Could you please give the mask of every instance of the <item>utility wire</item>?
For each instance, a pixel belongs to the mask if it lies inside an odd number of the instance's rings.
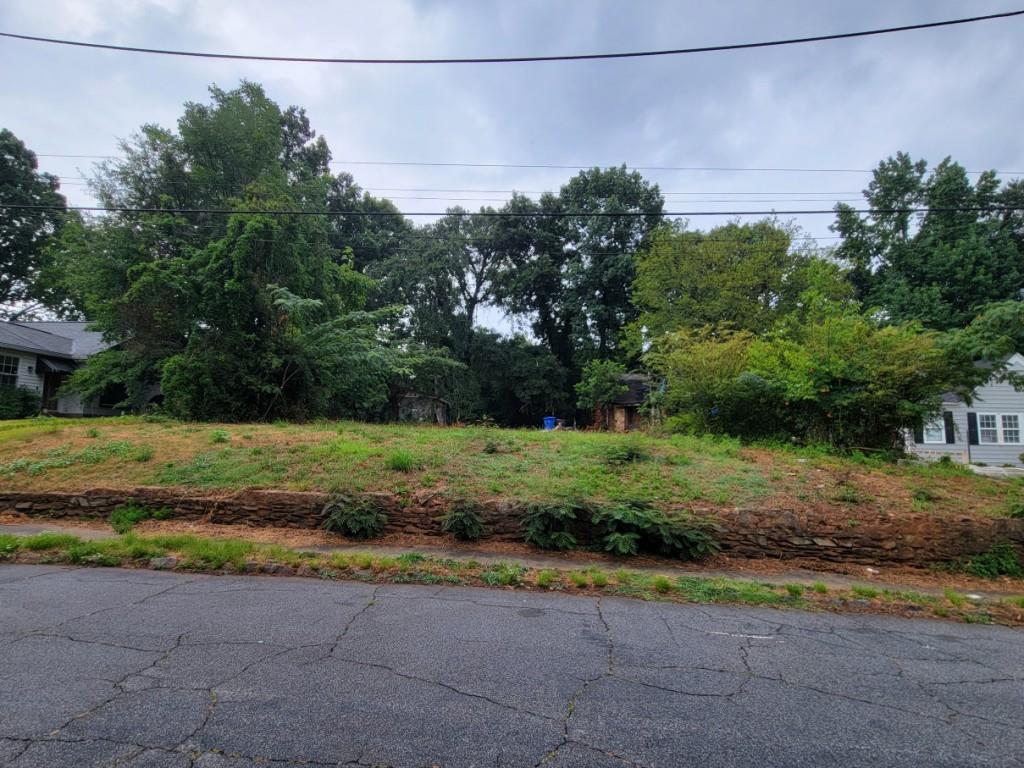
[[[250,209],[93,206],[72,206],[8,203],[0,202],[0,209],[19,210],[66,210],[70,211],[192,215],[201,214],[226,215],[319,216],[386,217],[401,216],[409,217],[420,216],[444,217],[450,214],[446,211],[434,212],[422,211],[410,212],[376,211],[315,211],[299,209],[270,210]],[[506,217],[517,218],[619,218],[639,216],[680,217],[703,216],[763,216],[836,214],[834,207],[829,209],[710,211],[600,211],[594,212],[546,211],[505,212],[501,211],[466,212],[462,215],[490,218]],[[850,212],[862,214],[902,214],[925,213],[981,212],[991,213],[1024,211],[1024,206],[983,206],[979,207],[915,207],[893,208],[845,208]]]
[[[360,160],[330,160],[328,165],[353,166],[394,166],[513,169],[580,170],[619,167],[615,165],[592,164],[588,165],[558,164],[484,163],[458,162]],[[763,172],[792,173],[847,173],[866,174],[873,173],[875,169],[783,167],[680,166],[633,165],[622,163],[628,170],[641,171],[690,172]],[[81,159],[119,159],[117,155],[100,155],[47,153],[35,153],[37,157]],[[980,174],[990,172],[1009,176],[1014,175],[1024,175],[1024,171],[988,169],[964,171],[969,174]]]
[[[604,53],[572,54],[540,56],[446,58],[356,58],[300,57],[202,52],[115,45],[29,35],[0,31],[2,37],[34,42],[124,52],[215,59],[330,64],[407,65],[528,63],[639,58],[767,48],[865,37],[966,24],[1024,15],[1023,9],[986,15],[833,34],[753,42],[670,49]]]

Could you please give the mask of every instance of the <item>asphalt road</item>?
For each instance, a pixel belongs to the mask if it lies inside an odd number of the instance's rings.
[[[0,567],[0,764],[6,767],[241,768],[270,765],[505,766],[814,766],[1024,766],[1024,634],[1009,629],[926,621],[707,606],[686,606],[478,589],[372,585],[287,578],[190,576],[163,572],[8,565]]]

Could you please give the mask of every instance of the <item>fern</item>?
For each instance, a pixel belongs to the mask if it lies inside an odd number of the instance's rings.
[[[568,530],[568,526],[576,519],[575,511],[571,505],[554,505],[532,504],[528,506],[522,521],[523,540],[528,543],[544,549],[570,549],[575,547],[577,542],[575,536]]]

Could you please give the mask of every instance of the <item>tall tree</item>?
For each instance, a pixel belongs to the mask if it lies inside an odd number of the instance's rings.
[[[39,172],[37,158],[10,130],[0,128],[0,318],[17,318],[31,312],[36,306],[37,293],[34,289],[34,282],[43,264],[46,243],[55,231],[61,219],[61,209],[65,207],[65,198],[58,193],[59,183],[53,175]],[[7,208],[6,205],[54,206],[57,210]]]
[[[125,207],[175,207],[188,212],[164,214],[124,212],[68,225],[52,254],[67,282],[67,298],[79,304],[116,345],[97,355],[74,374],[69,386],[90,395],[115,382],[127,385],[130,405],[140,405],[151,384],[160,384],[169,412],[190,418],[251,419],[374,414],[388,405],[391,382],[399,381],[413,363],[424,367],[432,351],[394,344],[395,312],[364,310],[374,281],[354,269],[352,249],[335,247],[339,233],[328,217],[290,212],[324,212],[339,186],[328,172],[329,149],[312,130],[301,108],[280,109],[256,84],[244,82],[232,92],[212,87],[209,104],[188,103],[175,132],[148,125],[125,147],[121,157],[99,168],[96,185],[101,200]],[[235,210],[234,214],[195,211],[203,208]]]
[[[569,217],[567,245],[572,261],[571,304],[578,314],[575,331],[581,362],[593,356],[606,357],[616,350],[622,328],[636,315],[629,295],[635,275],[635,254],[646,243],[649,236],[663,221],[663,200],[657,185],[648,182],[637,172],[630,172],[623,166],[618,168],[596,169],[581,172],[561,188],[560,199],[566,211],[582,214]]]
[[[837,220],[833,227],[844,239],[836,254],[851,264],[853,281],[863,302],[881,308],[893,322],[918,320],[930,328],[945,330],[965,326],[984,304],[1018,298],[1024,284],[1024,254],[1020,247],[1019,219],[995,210],[1014,190],[1002,190],[993,172],[984,173],[972,184],[965,170],[948,158],[926,175],[926,164],[902,153],[881,163],[864,195],[873,212],[863,217],[845,204],[837,205]],[[910,208],[927,208],[925,213],[909,213]]]
[[[535,333],[548,344],[563,365],[576,376],[583,365],[592,358],[620,354],[621,331],[636,314],[629,295],[635,274],[634,257],[662,221],[663,200],[657,187],[624,167],[583,171],[564,185],[557,196],[544,194],[538,202],[516,195],[501,211],[515,215],[501,221],[494,231],[505,265],[498,287],[499,298],[512,312],[532,315]]]
[[[717,325],[759,333],[766,331],[778,318],[798,308],[803,292],[812,289],[836,301],[851,297],[852,290],[841,268],[835,263],[824,259],[798,240],[799,231],[770,219],[750,224],[732,223],[703,232],[691,231],[679,223],[663,227],[652,237],[650,246],[638,255],[632,300],[641,313],[633,326],[637,343],[681,329]]]

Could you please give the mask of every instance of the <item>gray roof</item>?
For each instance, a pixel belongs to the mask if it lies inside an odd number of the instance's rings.
[[[652,380],[648,375],[633,373],[619,375],[618,380],[627,387],[626,391],[613,399],[611,404],[627,406],[638,406],[643,404],[651,387]]]
[[[104,341],[100,332],[87,330],[89,323],[85,321],[20,321],[0,323],[0,347],[77,360],[81,360],[112,345]]]

